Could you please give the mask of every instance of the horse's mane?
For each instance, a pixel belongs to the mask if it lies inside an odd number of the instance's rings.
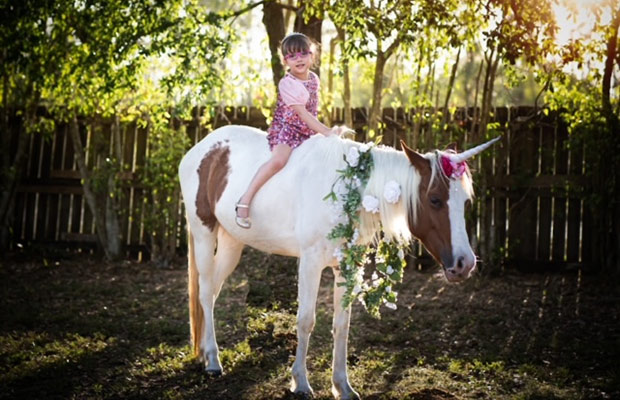
[[[410,241],[411,235],[408,224],[409,212],[413,222],[417,221],[418,191],[420,175],[403,153],[390,147],[378,146],[372,149],[374,168],[370,178],[361,196],[371,195],[377,198],[380,202],[378,214],[373,214],[362,210],[360,217],[360,243],[371,243],[376,237],[377,232],[382,229],[386,238]],[[334,171],[325,171],[325,179],[334,182],[338,176],[336,170],[344,168],[343,156],[354,146],[360,147],[361,143],[345,139],[330,138],[323,140],[317,140],[315,145],[321,147],[318,152],[323,158],[322,163]],[[392,180],[399,182],[401,189],[401,195],[399,201],[395,204],[390,204],[385,200],[383,195],[385,184]]]
[[[379,199],[379,214],[362,212],[360,220],[360,238],[364,241],[372,241],[379,229],[383,230],[386,239],[402,240],[408,242],[412,239],[409,227],[409,216],[414,224],[416,222],[418,209],[420,174],[411,164],[403,152],[398,151],[390,147],[379,146],[372,149],[374,164],[373,172],[362,195],[371,195]],[[395,181],[399,183],[401,190],[401,195],[398,202],[394,204],[387,202],[384,197],[384,188],[388,181]]]

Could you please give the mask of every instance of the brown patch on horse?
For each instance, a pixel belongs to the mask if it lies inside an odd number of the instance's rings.
[[[401,143],[404,151],[412,165],[417,169],[421,177],[419,188],[419,197],[417,217],[417,221],[413,221],[412,214],[409,215],[409,224],[411,232],[414,236],[421,240],[426,248],[437,261],[447,267],[452,266],[451,226],[449,216],[449,208],[447,203],[449,198],[449,183],[441,173],[437,174],[431,186],[432,168],[428,159]]]
[[[213,231],[217,222],[215,215],[215,206],[227,185],[230,168],[229,164],[230,150],[228,147],[224,147],[221,143],[216,143],[204,156],[197,171],[199,178],[199,185],[196,200],[197,215],[206,227]]]

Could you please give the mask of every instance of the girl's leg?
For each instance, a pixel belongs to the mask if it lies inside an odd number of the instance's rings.
[[[290,156],[292,149],[288,144],[278,144],[273,148],[271,158],[259,168],[246,191],[239,200],[239,204],[244,205],[250,205],[254,196],[257,192],[268,180],[285,166]],[[239,207],[237,210],[237,217],[246,218],[249,216],[249,208]]]

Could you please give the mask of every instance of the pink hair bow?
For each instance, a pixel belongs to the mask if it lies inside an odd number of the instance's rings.
[[[447,177],[455,179],[461,177],[466,171],[467,165],[466,161],[456,162],[452,160],[449,157],[441,155],[441,165],[444,172]]]

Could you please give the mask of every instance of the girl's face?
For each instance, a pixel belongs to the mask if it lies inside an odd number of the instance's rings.
[[[291,74],[297,78],[303,80],[307,80],[308,78],[310,68],[313,62],[312,53],[309,49],[305,51],[302,51],[289,53],[284,56],[285,63],[288,67]]]

